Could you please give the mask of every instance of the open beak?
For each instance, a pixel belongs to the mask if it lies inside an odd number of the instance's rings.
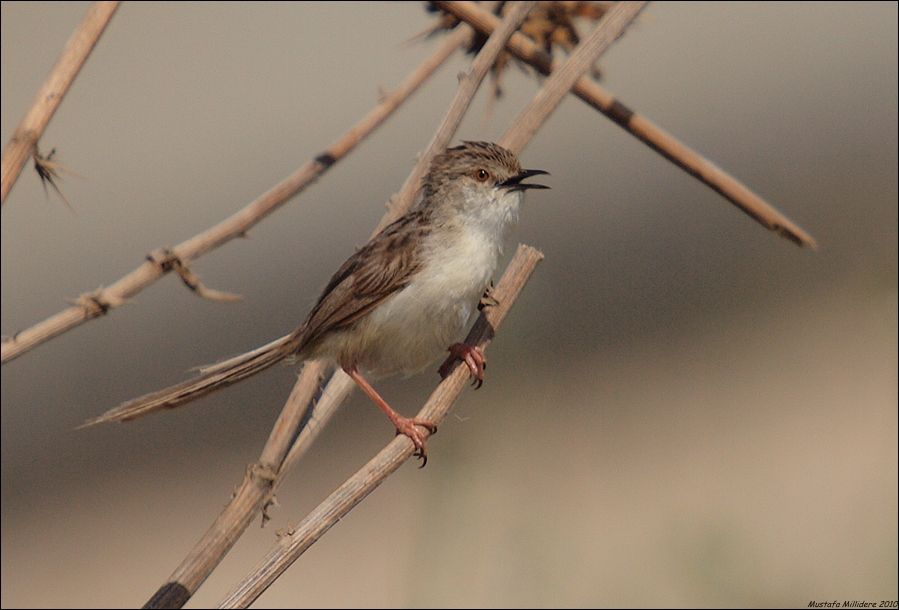
[[[522,191],[530,189],[549,189],[550,187],[542,184],[526,183],[522,183],[522,180],[535,175],[549,175],[548,171],[533,169],[528,169],[520,171],[520,173],[498,184],[498,187],[506,189],[510,191]]]

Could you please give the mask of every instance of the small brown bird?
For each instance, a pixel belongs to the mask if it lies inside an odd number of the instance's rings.
[[[412,439],[423,467],[427,460],[424,436],[417,426],[436,432],[434,423],[403,416],[390,407],[365,378],[417,372],[436,360],[449,345],[450,357],[439,370],[444,377],[455,358],[464,361],[476,383],[483,382],[484,356],[478,347],[457,342],[489,284],[496,267],[507,229],[516,221],[524,190],[549,188],[543,185],[522,182],[528,177],[548,173],[541,170],[523,170],[514,153],[490,142],[466,142],[437,155],[423,181],[418,205],[379,233],[347,260],[333,276],[302,325],[288,335],[259,348],[204,369],[198,377],[126,402],[83,425],[129,420],[165,408],[175,407],[252,375],[290,356],[305,359],[325,359],[341,367],[388,417],[398,431]]]

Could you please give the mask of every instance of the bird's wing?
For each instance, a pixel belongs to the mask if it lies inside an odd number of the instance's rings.
[[[387,227],[348,259],[333,276],[304,323],[301,346],[308,345],[326,332],[350,326],[395,292],[407,286],[413,275],[421,266],[421,243],[429,231],[422,213],[417,211],[405,215]]]

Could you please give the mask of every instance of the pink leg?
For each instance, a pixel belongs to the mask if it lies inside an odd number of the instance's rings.
[[[477,390],[483,385],[486,362],[483,350],[479,347],[470,345],[463,343],[455,343],[449,347],[450,356],[444,362],[440,367],[438,371],[442,378],[445,378],[451,371],[456,360],[461,360],[468,366],[470,374],[473,379],[472,385],[476,385]]]
[[[382,410],[394,425],[398,434],[402,434],[410,438],[417,450],[414,455],[422,461],[419,467],[423,468],[427,462],[427,452],[425,442],[428,437],[419,430],[418,426],[425,428],[430,435],[436,434],[437,426],[429,421],[416,418],[407,418],[394,410],[388,404],[355,368],[344,367],[343,369],[356,383],[378,408]]]

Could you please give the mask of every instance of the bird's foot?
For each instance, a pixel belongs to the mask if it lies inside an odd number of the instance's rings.
[[[472,384],[477,390],[483,385],[486,362],[483,350],[480,347],[463,343],[455,343],[448,348],[450,355],[440,367],[438,371],[442,378],[445,378],[450,372],[456,360],[460,360],[466,364],[472,378]]]
[[[416,449],[414,456],[421,460],[419,468],[423,468],[427,463],[428,458],[427,453],[426,442],[427,436],[423,434],[419,427],[424,428],[431,435],[435,434],[437,430],[437,426],[430,421],[417,418],[409,418],[397,415],[397,418],[391,418],[396,428],[396,433],[405,435],[412,441]]]

